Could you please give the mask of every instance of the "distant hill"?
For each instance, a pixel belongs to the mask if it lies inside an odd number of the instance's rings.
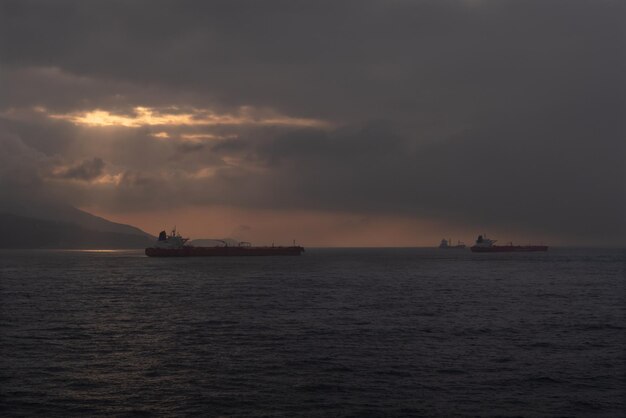
[[[144,248],[154,242],[156,238],[138,228],[128,225],[112,222],[100,217],[88,213],[64,203],[34,196],[27,198],[8,198],[0,199],[0,230],[6,239],[0,240],[0,248],[59,248],[85,249],[106,248],[112,249],[131,248]]]
[[[29,200],[0,200],[0,213],[5,213],[33,219],[68,223],[74,225],[93,231],[117,233],[123,234],[136,235],[143,237],[149,237],[151,240],[156,238],[138,228],[128,225],[112,222],[100,217],[93,215],[69,205],[50,201],[33,198]]]
[[[0,248],[8,249],[102,249],[144,248],[156,240],[152,236],[134,227],[110,222],[74,208],[77,219],[76,223],[45,219],[41,219],[8,213],[0,213],[0,230],[5,239],[0,240]],[[90,225],[94,228],[88,228],[82,225]]]

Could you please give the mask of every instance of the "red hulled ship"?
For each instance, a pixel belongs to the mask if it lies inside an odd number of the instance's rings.
[[[474,246],[470,247],[471,252],[532,252],[547,251],[549,246],[541,245],[527,245],[523,246],[519,245],[513,245],[511,242],[507,245],[494,245],[497,240],[493,240],[489,239],[485,236],[479,235]]]
[[[228,245],[227,241],[219,240],[215,240],[220,245],[210,246],[198,246],[187,244],[188,238],[184,238],[174,230],[168,236],[165,231],[161,231],[158,240],[154,246],[145,249],[145,254],[150,257],[191,257],[198,256],[202,257],[211,256],[298,256],[305,251],[303,247],[294,245],[292,246],[267,246],[261,247],[253,246],[247,242],[240,242],[236,245]]]

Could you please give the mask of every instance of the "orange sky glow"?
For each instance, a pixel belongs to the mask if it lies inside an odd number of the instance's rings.
[[[294,240],[304,246],[315,247],[428,247],[437,246],[442,238],[451,238],[455,244],[458,239],[468,244],[472,243],[477,233],[484,232],[438,220],[393,216],[369,215],[351,213],[295,210],[291,211],[255,210],[221,206],[194,207],[170,209],[159,208],[142,212],[112,213],[99,211],[98,208],[84,207],[82,209],[116,222],[132,224],[156,236],[162,230],[171,230],[174,226],[184,236],[193,239],[211,238],[215,239],[230,238],[242,241],[249,241],[256,245],[290,245]],[[529,239],[536,243],[540,240],[548,241],[550,237],[525,237],[513,231],[489,229],[493,236],[509,237],[513,236],[520,240]]]

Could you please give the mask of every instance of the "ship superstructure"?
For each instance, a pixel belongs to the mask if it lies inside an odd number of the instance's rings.
[[[188,238],[184,238],[176,231],[175,227],[169,235],[165,231],[161,231],[159,235],[158,239],[153,248],[168,249],[177,249],[182,248],[189,239]]]

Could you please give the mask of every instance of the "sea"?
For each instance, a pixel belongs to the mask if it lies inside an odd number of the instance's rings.
[[[0,415],[58,417],[84,416],[287,417],[522,417],[621,417],[626,412],[626,307],[625,250],[553,248],[544,253],[473,254],[469,250],[403,249],[309,249],[300,257],[179,258],[148,258],[140,251],[0,251]]]

